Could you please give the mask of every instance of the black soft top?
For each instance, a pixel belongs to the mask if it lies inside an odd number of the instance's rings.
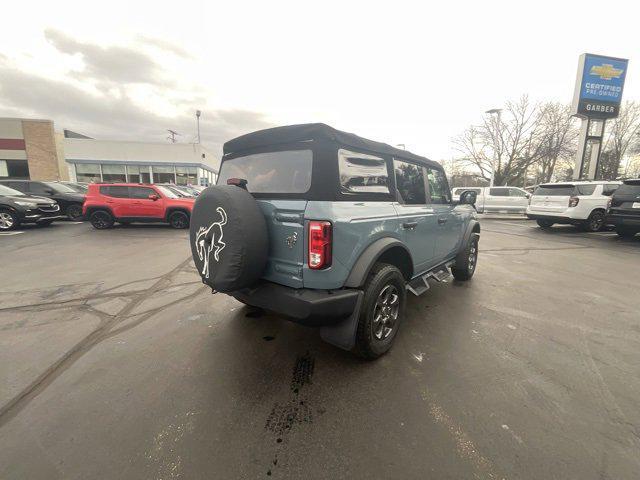
[[[268,146],[309,141],[317,141],[332,142],[339,146],[344,146],[379,154],[390,155],[396,158],[407,160],[429,167],[443,170],[442,166],[438,163],[421,156],[416,155],[408,151],[396,148],[387,144],[370,140],[351,133],[340,131],[322,123],[303,124],[284,126],[261,130],[238,137],[225,143],[223,149],[224,155],[236,154],[245,150],[261,148]]]

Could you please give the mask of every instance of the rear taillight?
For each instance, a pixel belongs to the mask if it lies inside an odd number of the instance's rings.
[[[569,201],[569,207],[575,207],[577,206],[579,202],[579,198],[577,197],[571,197]]]
[[[310,221],[308,225],[308,265],[310,269],[322,269],[330,266],[332,258],[332,226],[330,222],[326,221]]]
[[[612,205],[612,198],[609,198],[607,204],[607,206],[606,209],[608,213]]]

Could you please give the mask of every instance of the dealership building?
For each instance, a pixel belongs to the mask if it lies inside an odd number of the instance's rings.
[[[65,180],[83,182],[110,182],[171,183],[187,185],[209,185],[215,183],[220,162],[207,149],[200,144],[99,140],[67,130],[56,132],[52,120],[0,118],[0,178],[43,180]]]

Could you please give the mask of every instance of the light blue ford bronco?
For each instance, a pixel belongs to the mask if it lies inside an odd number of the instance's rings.
[[[319,327],[325,341],[369,359],[376,358],[389,351],[404,317],[407,291],[418,296],[428,290],[430,281],[441,281],[452,275],[458,281],[470,280],[476,270],[480,227],[474,207],[475,192],[467,191],[454,203],[442,165],[423,157],[320,124],[304,124],[265,129],[226,142],[217,185],[207,188],[196,200],[191,218],[190,240],[194,261],[203,281],[215,291],[229,294],[245,304],[270,311],[302,324]]]

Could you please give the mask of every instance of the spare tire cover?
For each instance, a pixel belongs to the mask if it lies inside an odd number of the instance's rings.
[[[266,222],[263,214],[253,196],[241,187],[225,185],[208,187],[196,199],[190,219],[190,244],[195,265],[204,283],[221,292],[229,292],[250,286],[260,278],[264,270],[268,254],[268,235]]]

